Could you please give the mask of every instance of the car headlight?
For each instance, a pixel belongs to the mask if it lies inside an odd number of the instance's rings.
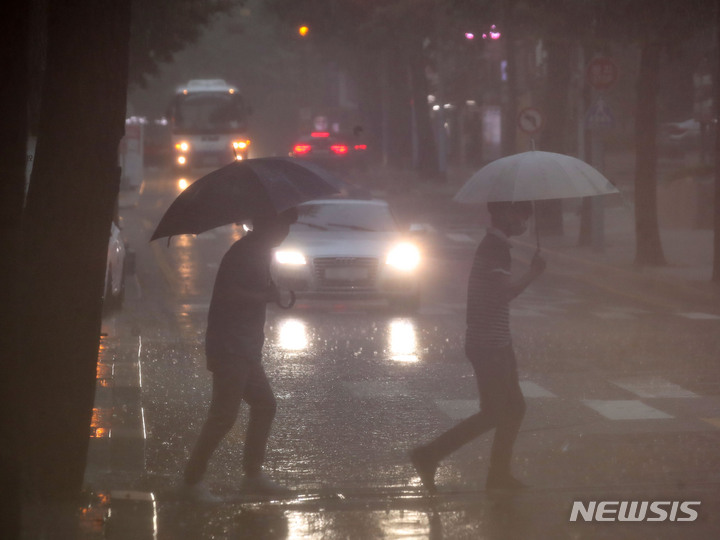
[[[244,150],[248,148],[250,144],[250,140],[235,140],[237,141],[233,141],[232,145],[235,150]]]
[[[389,252],[386,259],[386,264],[403,271],[411,271],[417,268],[420,263],[421,258],[419,249],[414,245],[408,242],[404,242],[396,245]]]
[[[176,150],[177,150],[184,153],[189,151],[190,147],[189,143],[185,141],[177,143],[175,145]]]
[[[300,252],[296,250],[281,250],[275,252],[275,258],[278,263],[284,265],[303,265],[307,264],[305,256]]]

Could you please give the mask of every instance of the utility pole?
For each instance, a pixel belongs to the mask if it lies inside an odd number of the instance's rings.
[[[712,281],[716,283],[720,283],[720,122],[716,121],[715,128],[716,132],[715,143],[715,165],[714,200],[713,263]],[[718,71],[714,83],[714,91],[715,95],[714,104],[714,114],[717,120],[720,107],[720,71]],[[718,50],[720,50],[720,26],[720,0],[716,0],[716,28],[715,30]],[[718,67],[720,67],[720,61]]]

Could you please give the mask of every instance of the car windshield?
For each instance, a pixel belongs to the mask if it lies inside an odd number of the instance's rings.
[[[310,230],[333,231],[342,230],[372,232],[389,232],[397,230],[397,225],[387,206],[375,204],[339,203],[325,204],[320,203],[316,204],[305,204],[298,207],[298,222],[292,226],[294,231]]]

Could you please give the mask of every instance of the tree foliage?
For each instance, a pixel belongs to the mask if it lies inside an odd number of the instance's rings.
[[[144,86],[148,76],[157,75],[160,64],[171,62],[175,54],[198,39],[203,27],[209,23],[215,16],[228,13],[233,8],[243,3],[243,0],[135,0],[133,4],[130,49],[130,71],[129,80],[130,84]]]

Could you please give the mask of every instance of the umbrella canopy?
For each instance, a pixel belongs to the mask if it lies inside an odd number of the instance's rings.
[[[343,182],[322,168],[310,163],[290,158],[258,158],[234,162],[210,173],[194,182],[176,198],[165,213],[150,240],[184,234],[197,234],[221,226],[246,220],[259,215],[279,213],[306,201],[338,194],[348,187]]]
[[[494,201],[529,201],[583,197],[614,193],[619,192],[601,173],[583,161],[568,155],[541,151],[529,151],[495,160],[482,168],[473,175],[455,195],[454,200],[463,203],[484,203]]]

